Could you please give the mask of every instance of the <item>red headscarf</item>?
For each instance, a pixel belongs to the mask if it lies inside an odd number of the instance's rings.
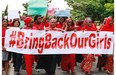
[[[109,31],[114,32],[114,24],[110,25],[110,22],[113,20],[112,17],[108,17],[106,21],[105,25],[104,25],[99,29],[102,31]]]
[[[77,21],[75,26],[77,30],[77,31],[81,31],[83,26],[83,22],[85,21]]]
[[[91,17],[90,19],[89,17],[84,20],[82,31],[83,30],[92,31],[96,31],[97,29],[96,25],[95,25],[93,22],[91,26],[88,26],[87,23],[92,22]]]
[[[102,27],[106,24],[107,18],[104,18],[103,25],[102,23],[99,29],[100,31]]]
[[[108,17],[106,21],[106,25],[110,26],[109,25],[109,23],[113,20],[112,17]]]
[[[25,25],[28,25],[32,19],[31,17],[27,17],[24,19]]]

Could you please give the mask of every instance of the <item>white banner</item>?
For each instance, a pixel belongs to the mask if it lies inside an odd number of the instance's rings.
[[[113,32],[106,32],[100,31],[102,32],[90,31],[84,31],[86,32],[81,31],[73,32],[75,31],[66,32],[62,32],[64,33],[57,31],[45,31],[35,30],[31,30],[21,29],[23,30],[17,29],[9,29],[6,31],[5,42],[5,48],[9,51],[18,53],[27,54],[74,54],[72,53],[77,54],[113,54],[113,43],[114,41]]]

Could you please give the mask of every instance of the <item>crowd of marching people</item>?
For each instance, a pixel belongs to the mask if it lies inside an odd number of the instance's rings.
[[[25,26],[20,28],[20,19],[16,19],[9,21],[7,20],[9,19],[2,19],[2,59],[3,63],[2,65],[4,69],[6,75],[8,75],[9,69],[9,61],[11,61],[13,62],[14,70],[17,74],[17,75],[21,75],[20,73],[20,69],[22,65],[23,60],[24,61],[23,66],[25,63],[25,67],[27,75],[32,75],[32,70],[34,62],[35,62],[38,64],[34,67],[37,69],[44,69],[46,73],[46,75],[55,75],[56,67],[61,67],[62,71],[64,71],[73,75],[79,75],[75,72],[77,71],[73,68],[76,66],[76,62],[78,61],[82,64],[80,64],[80,68],[82,69],[85,74],[90,75],[91,75],[91,71],[93,63],[94,62],[97,60],[98,60],[98,63],[96,65],[99,71],[104,70],[109,74],[112,74],[113,70],[113,55],[105,54],[63,54],[51,55],[53,54],[45,55],[39,55],[25,54],[21,54],[12,52],[8,52],[4,47],[5,33],[8,28],[13,27],[14,29],[14,27],[22,29],[33,30],[39,30],[56,31],[62,32],[65,31],[84,31],[97,31],[95,32],[105,31],[114,32],[114,27],[113,18],[110,16],[104,19],[103,23],[101,24],[99,28],[98,29],[96,25],[92,20],[92,19],[88,17],[83,20],[79,21],[75,21],[70,17],[54,17],[50,19],[47,19],[47,17],[44,17],[40,15],[37,15],[33,18],[29,16],[25,17],[21,17],[21,20],[24,21]],[[97,57],[98,57],[98,59],[94,58]],[[81,58],[78,58],[79,57]]]

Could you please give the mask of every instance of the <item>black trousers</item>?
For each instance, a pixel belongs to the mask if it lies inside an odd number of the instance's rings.
[[[20,70],[20,69],[22,62],[22,54],[14,53],[13,54],[13,64],[16,71],[19,72]]]
[[[54,75],[55,74],[56,66],[56,55],[41,55],[36,67],[36,68],[40,69],[44,69],[45,70],[47,75]]]
[[[58,65],[59,66],[60,66],[61,60],[61,55],[59,54],[60,55],[56,55],[56,61]]]

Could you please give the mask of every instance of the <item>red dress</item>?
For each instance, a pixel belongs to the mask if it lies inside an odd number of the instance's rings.
[[[28,54],[24,54],[25,63],[26,67],[27,75],[32,75],[32,66],[34,62],[35,56],[35,55]],[[26,29],[30,29],[27,27],[23,28]],[[32,30],[31,28],[30,30]]]
[[[76,63],[76,59],[75,54],[64,54],[66,55],[62,55],[61,60],[61,67],[63,71],[65,71],[69,72],[71,69],[71,72],[74,72],[74,68]],[[68,30],[74,30],[74,28],[73,26],[71,29]],[[73,29],[72,29],[72,28],[73,28]]]
[[[75,58],[75,54],[68,54],[66,55],[62,55],[61,63],[61,67],[63,71],[67,71],[68,72],[71,68],[71,72],[75,71],[74,70],[75,65],[76,61]]]
[[[106,65],[104,66],[104,70],[106,70],[110,73],[113,72],[113,65],[114,67],[113,62],[114,62],[113,59],[113,55],[109,55],[111,56],[107,56]]]
[[[32,66],[34,62],[35,56],[36,55],[26,54],[24,55],[26,66],[27,75],[32,75]],[[36,25],[35,22],[31,30],[44,30],[44,26],[41,22],[39,25]],[[23,28],[26,29],[30,29],[27,27]]]
[[[86,72],[90,72],[90,71],[92,67],[93,62],[95,62],[95,59],[93,55],[91,54],[89,54],[85,57],[87,58],[84,58],[82,62],[84,62],[82,66],[80,67],[84,70],[85,74]]]
[[[82,54],[84,58],[83,61],[82,61],[80,66],[84,71],[85,72],[89,73],[92,67],[92,65],[95,60],[95,59],[94,55],[90,54]],[[84,28],[83,26],[82,30],[91,31],[96,31],[97,30],[97,26],[96,28],[95,24],[91,24],[93,25],[89,27],[90,26],[84,25]]]
[[[35,56],[30,54],[24,54],[24,56],[26,68],[27,75],[32,75],[32,67],[34,62]]]
[[[114,60],[113,59],[113,55],[107,55],[106,63],[104,67],[104,69],[108,71],[109,73],[113,72],[113,64]],[[114,24],[110,25],[109,24],[112,20],[112,18],[110,17],[106,20],[106,24],[101,27],[100,30],[101,31],[105,31],[114,32]]]

